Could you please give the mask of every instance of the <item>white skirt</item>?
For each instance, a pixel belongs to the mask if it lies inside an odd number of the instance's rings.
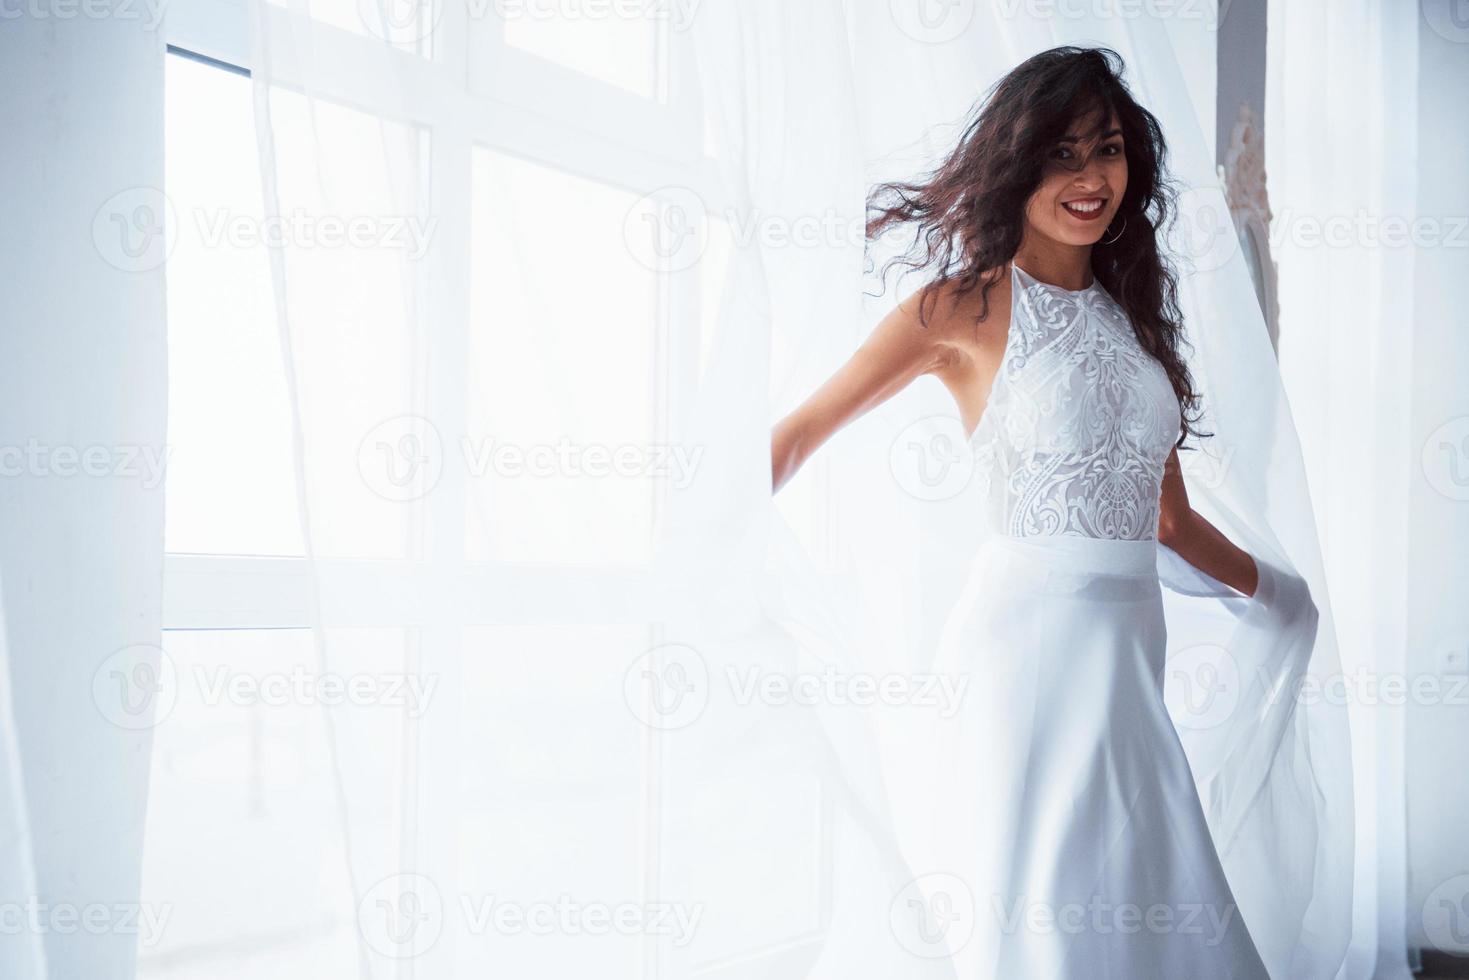
[[[941,856],[920,913],[929,917],[918,933],[943,939],[960,977],[1034,980],[1269,979],[1225,876],[1177,731],[1164,704],[1163,683],[1166,637],[1155,542],[995,535],[987,539],[944,631],[940,654],[942,669],[969,676],[969,695],[939,736],[934,853]]]

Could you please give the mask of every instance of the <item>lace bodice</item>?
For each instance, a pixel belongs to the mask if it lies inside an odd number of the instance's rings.
[[[970,441],[987,502],[989,523],[998,532],[1014,536],[1065,535],[1115,539],[1155,539],[1163,468],[1181,426],[1179,403],[1161,364],[1141,348],[1122,308],[1095,280],[1086,290],[1072,291],[1038,281],[1013,263],[1011,320],[1005,351],[987,404]]]

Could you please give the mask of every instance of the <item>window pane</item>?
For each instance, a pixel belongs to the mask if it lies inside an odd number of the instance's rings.
[[[271,305],[270,275],[264,249],[226,230],[233,225],[261,226],[262,195],[249,79],[184,58],[170,56],[166,62],[166,191],[175,217],[167,272],[169,391],[166,545],[167,551],[256,555],[300,555],[302,551],[291,459],[291,425],[276,318]]]
[[[261,189],[250,81],[183,58],[170,58],[168,84],[168,188],[175,234],[168,268],[170,387],[167,549],[174,552],[261,555],[302,555],[293,454],[293,427],[267,245],[281,246],[285,305],[299,387],[308,508],[316,554],[333,557],[393,558],[412,553],[414,517],[423,506],[418,488],[397,483],[401,460],[383,458],[381,449],[399,447],[401,420],[415,419],[412,296],[436,224],[416,212],[418,173],[428,149],[420,130],[298,94],[273,90],[270,104],[280,213],[267,217]]]
[[[427,139],[418,128],[276,88],[270,99],[281,220],[268,230],[283,242],[284,300],[296,366],[313,548],[318,556],[390,559],[418,554],[421,516],[434,488],[414,452],[404,452],[404,426],[414,427],[423,399],[416,325],[423,312],[417,302],[437,222],[419,211],[421,176],[428,154]]]
[[[427,711],[407,701],[412,687],[392,680],[405,676],[406,637],[402,630],[333,630],[331,650],[343,680],[367,679],[340,701],[323,679],[310,630],[178,631],[165,634],[164,690],[158,695],[144,861],[143,908],[167,909],[168,917],[160,936],[140,935],[141,980],[315,980],[352,974],[358,956],[353,897],[348,884],[343,822],[326,725],[328,711],[339,739],[352,748],[346,760],[370,760],[370,775],[348,769],[342,777],[352,804],[352,843],[355,854],[392,852],[399,835],[381,828],[381,814],[395,812],[405,779],[407,724]]]
[[[670,476],[672,460],[654,441],[654,386],[657,297],[655,275],[628,248],[624,225],[636,217],[636,195],[481,149],[474,160],[472,321],[468,434],[470,558],[578,564],[641,563],[649,558],[656,482]]]
[[[527,909],[566,894],[586,910],[622,907],[643,898],[645,793],[647,774],[646,729],[621,698],[627,671],[648,645],[646,627],[479,627],[465,631],[464,668],[460,691],[465,744],[483,747],[464,756],[460,778],[459,877],[464,899],[475,905],[492,896],[502,906]],[[457,947],[457,977],[590,977],[635,980],[641,975],[639,951],[647,937],[635,934],[533,936],[514,930],[490,929]]]

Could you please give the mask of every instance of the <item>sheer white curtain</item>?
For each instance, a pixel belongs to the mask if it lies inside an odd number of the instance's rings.
[[[1217,443],[1187,474],[1198,506],[1264,560],[1309,582],[1321,623],[1273,623],[1170,565],[1170,612],[1178,677],[1232,666],[1231,709],[1191,720],[1185,740],[1245,912],[1279,977],[1332,977],[1346,941],[1352,824],[1344,716],[1331,705],[1295,699],[1293,683],[1335,672],[1335,638],[1295,435],[1242,259],[1215,230],[1226,213],[1191,95],[1213,85],[1175,51],[1174,36],[1210,27],[1146,16],[1052,17],[1009,6],[707,0],[699,4],[574,6],[364,3],[355,9],[298,0],[254,4],[253,82],[267,213],[356,230],[329,249],[296,232],[271,248],[271,271],[291,398],[302,529],[311,570],[314,671],[366,680],[399,677],[422,696],[406,704],[368,695],[326,709],[335,824],[286,828],[320,844],[314,963],[364,976],[472,977],[490,971],[612,975],[952,976],[954,872],[927,828],[925,769],[945,700],[930,684],[933,640],[975,531],[954,411],[936,385],[919,385],[844,433],[771,505],[768,464],[770,422],[840,363],[898,296],[875,291],[860,235],[867,186],[932,164],[987,84],[1029,53],[1066,41],[1109,43],[1127,59],[1139,98],[1162,117],[1185,186],[1186,305]]]
[[[1416,164],[1419,18],[1434,15],[1430,3],[1271,3],[1265,141],[1273,217],[1271,239],[1279,270],[1281,369],[1294,393],[1323,540],[1327,573],[1341,626],[1344,684],[1337,689],[1351,707],[1358,820],[1357,919],[1347,976],[1407,977],[1404,923],[1419,912],[1406,906],[1404,707],[1381,695],[1381,685],[1406,679],[1409,486],[1419,468],[1405,406],[1411,401],[1412,329],[1414,252],[1408,232],[1418,211]]]
[[[13,687],[11,680],[9,651],[4,628],[4,591],[0,587],[0,802],[0,846],[9,857],[0,871],[0,901],[13,908],[23,907],[29,898],[37,894],[31,842],[30,823],[14,718],[11,706]],[[6,976],[29,980],[37,980],[45,976],[42,937],[33,933],[10,936],[0,949],[0,967]]]

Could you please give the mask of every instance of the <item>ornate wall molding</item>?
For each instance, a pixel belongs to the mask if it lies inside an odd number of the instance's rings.
[[[1277,266],[1270,247],[1270,224],[1272,216],[1269,204],[1263,150],[1263,130],[1253,108],[1247,103],[1241,102],[1220,169],[1227,201],[1251,275],[1273,346],[1278,350],[1278,333]]]

